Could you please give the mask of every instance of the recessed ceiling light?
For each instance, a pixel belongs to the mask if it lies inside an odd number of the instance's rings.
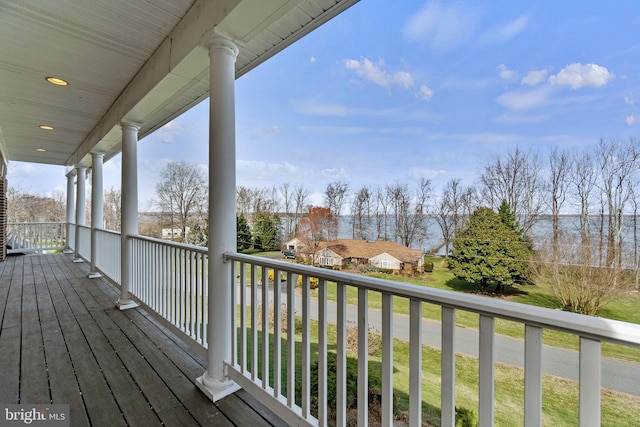
[[[46,80],[51,83],[55,85],[63,86],[67,86],[69,83],[61,78],[53,77],[49,76],[51,77],[46,77]]]
[[[43,148],[36,148],[35,151],[38,152],[46,152],[47,150]]]
[[[39,128],[45,130],[53,130],[55,129],[51,126],[47,125],[40,125]]]

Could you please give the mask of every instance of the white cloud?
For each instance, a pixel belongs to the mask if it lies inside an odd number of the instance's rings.
[[[431,99],[434,95],[434,91],[431,89],[425,84],[424,84],[420,86],[419,90],[416,94],[416,97],[420,99],[427,100]]]
[[[356,127],[358,126],[299,126],[297,129],[302,132],[310,134],[326,134],[349,135],[356,135],[373,134],[386,135],[393,132],[393,128]]]
[[[570,86],[573,90],[585,87],[599,88],[607,84],[613,78],[613,74],[605,67],[591,63],[588,64],[574,63],[566,67],[557,74],[549,77],[549,83],[556,85],[565,85]]]
[[[350,110],[347,106],[340,104],[333,104],[311,101],[313,100],[300,100],[294,102],[294,107],[296,111],[303,114],[319,116],[342,117],[348,116],[352,114]]]
[[[359,108],[350,107],[340,104],[325,103],[314,99],[301,99],[293,101],[293,105],[297,113],[317,116],[340,117],[356,116],[369,117],[381,117],[394,115],[399,113],[399,109],[383,109],[367,108],[357,107]]]
[[[625,96],[624,99],[625,103],[632,106],[635,106],[635,99],[630,96]]]
[[[310,62],[313,63],[315,63],[317,61],[315,57],[313,56],[310,57]]]
[[[385,62],[381,59],[375,64],[367,58],[365,58],[360,61],[353,59],[349,59],[345,60],[345,64],[346,68],[353,71],[359,76],[366,80],[385,88],[393,86],[398,86],[403,87],[406,89],[413,87],[415,83],[412,75],[408,72],[402,72],[390,73],[385,70],[386,66]]]
[[[519,90],[505,93],[497,97],[496,101],[501,105],[509,110],[524,111],[538,107],[547,103],[552,91],[551,87],[549,85],[530,90]]]
[[[275,125],[273,126],[269,128],[262,128],[258,130],[259,133],[264,136],[276,135],[282,132],[279,126]]]
[[[499,75],[501,79],[507,81],[511,81],[516,80],[518,76],[516,72],[507,68],[506,65],[502,64],[497,67],[496,68],[500,71]]]
[[[327,168],[329,169],[324,169],[320,171],[320,174],[324,176],[325,177],[333,179],[339,179],[348,178],[349,175],[348,175],[347,171],[343,168]]]
[[[424,5],[422,9],[408,19],[405,24],[403,31],[406,38],[415,41],[421,41],[425,42],[434,48],[444,50],[458,46],[468,39],[473,32],[475,27],[475,18],[473,12],[465,8],[459,3],[451,3],[441,4],[438,2],[429,2]]]
[[[263,161],[241,160],[237,160],[236,163],[237,171],[237,175],[245,178],[249,178],[261,180],[280,179],[299,174],[301,169],[287,162],[279,163],[268,163]]]
[[[633,115],[630,115],[626,116],[626,121],[628,125],[633,125],[637,123],[640,123],[640,115],[635,116]]]
[[[175,139],[175,135],[184,131],[184,127],[180,122],[176,120],[172,120],[159,129],[157,133],[159,140],[164,143],[173,143]]]
[[[548,69],[544,69],[540,70],[533,70],[528,72],[526,76],[522,78],[521,83],[524,85],[534,86],[545,81],[547,77],[548,73]]]
[[[486,43],[502,43],[507,42],[514,38],[526,28],[529,20],[527,16],[521,16],[513,21],[501,26],[497,26],[492,28],[482,37],[482,41]]]
[[[409,172],[410,177],[416,179],[424,178],[428,179],[432,179],[436,178],[440,176],[446,175],[447,171],[443,170],[438,170],[426,168],[411,168]]]
[[[548,119],[549,115],[530,115],[516,114],[509,112],[501,115],[494,119],[495,123],[510,124],[526,124],[539,123],[544,121]]]

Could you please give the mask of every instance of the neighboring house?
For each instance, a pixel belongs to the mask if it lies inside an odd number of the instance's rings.
[[[330,242],[321,242],[319,248],[313,256],[314,265],[338,269],[351,268],[361,265],[369,264],[382,269],[386,269],[407,274],[420,273],[424,271],[424,262],[422,250],[411,249],[394,242],[380,240],[372,241],[344,239],[338,239]],[[297,252],[303,254],[305,249],[301,247]]]
[[[180,228],[164,228],[163,227],[161,237],[162,235],[162,239],[173,239],[178,237],[182,237],[182,229]],[[185,232],[189,234],[190,228],[190,227],[186,227]]]
[[[283,250],[292,250],[296,252],[297,253],[304,253],[304,243],[300,239],[296,237],[286,242],[284,246]]]

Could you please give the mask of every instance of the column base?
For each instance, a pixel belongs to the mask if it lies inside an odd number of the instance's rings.
[[[222,382],[217,380],[210,380],[205,378],[207,374],[206,373],[196,379],[196,385],[212,402],[216,402],[232,394],[241,389],[239,385],[233,381],[228,379]]]
[[[122,311],[128,309],[135,308],[139,306],[137,303],[131,300],[125,300],[119,299],[115,304],[117,308]]]
[[[96,271],[97,272],[91,272],[88,274],[88,278],[92,279],[94,278],[98,278],[104,276],[101,273]]]
[[[82,263],[85,261],[81,258],[75,258],[71,261],[74,263]]]

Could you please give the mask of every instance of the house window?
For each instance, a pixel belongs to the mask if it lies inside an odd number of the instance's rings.
[[[388,269],[392,268],[390,263],[389,260],[381,260],[379,263],[379,268]]]
[[[320,265],[324,265],[333,266],[334,262],[334,259],[330,257],[322,256],[319,259],[319,263]]]

